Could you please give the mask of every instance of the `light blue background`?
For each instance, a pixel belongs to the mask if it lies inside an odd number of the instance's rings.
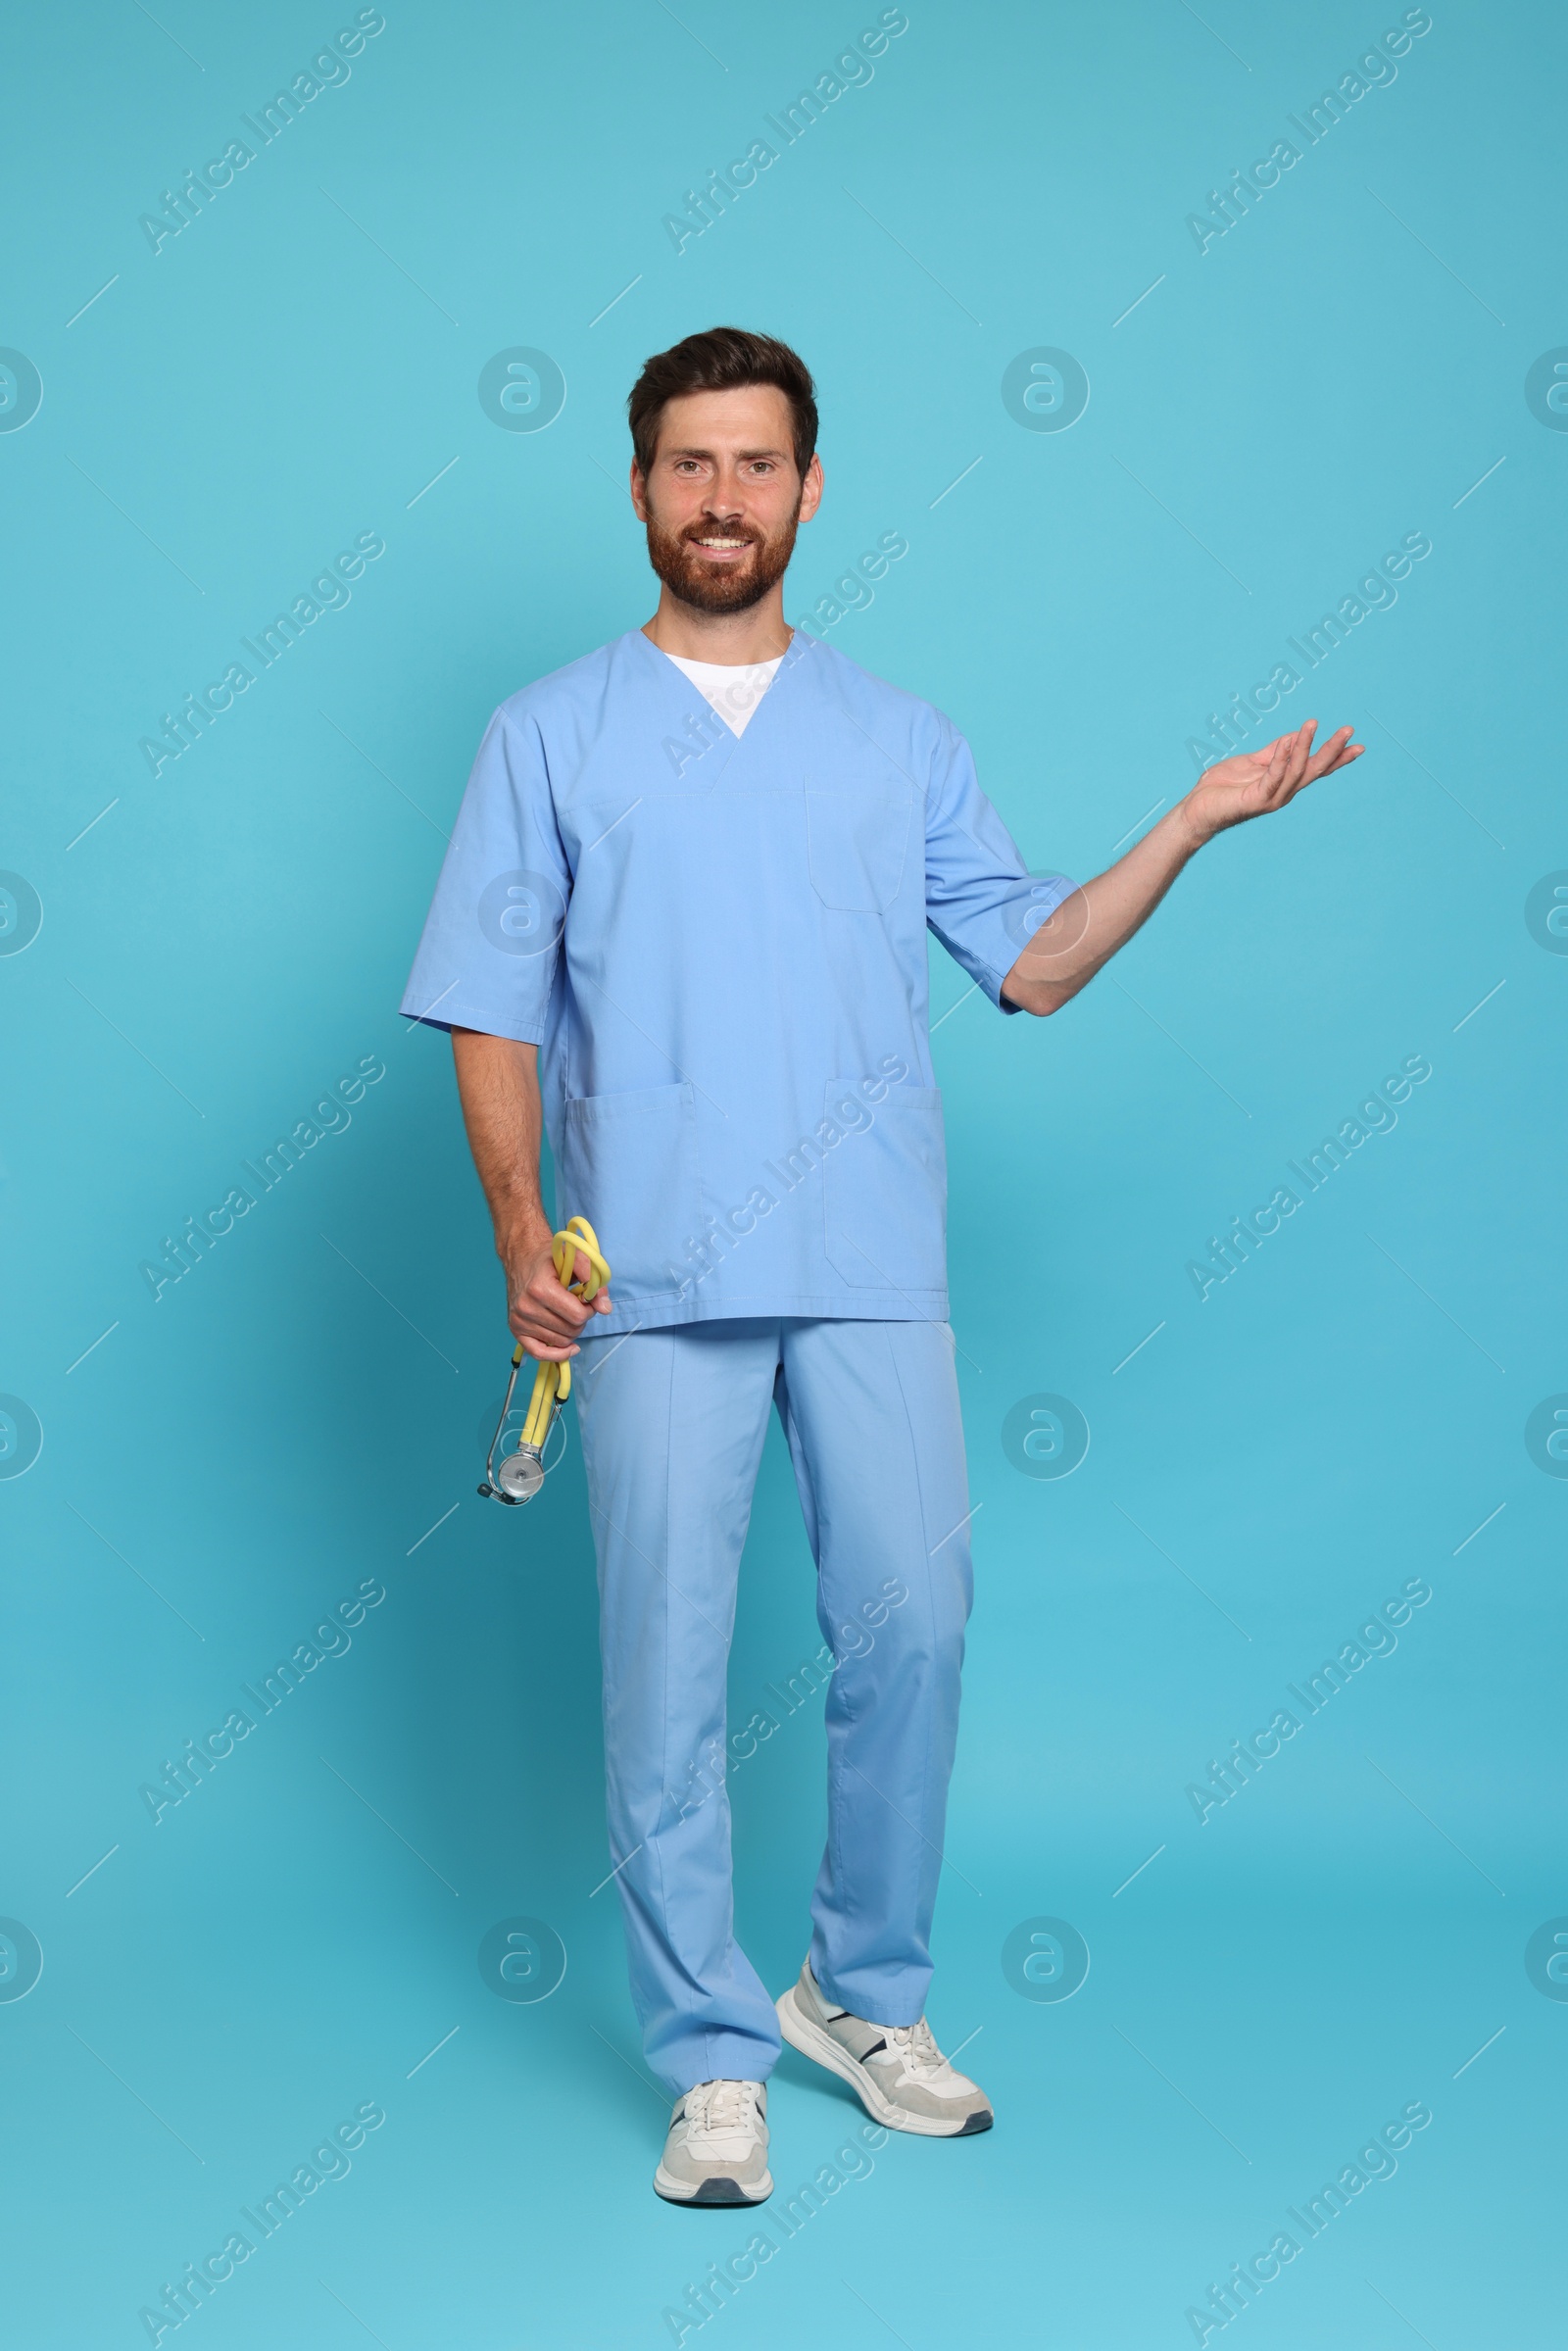
[[[953,714],[1031,864],[1085,875],[1193,775],[1186,740],[1410,530],[1434,552],[1285,708],[1358,726],[1369,755],[1280,818],[1215,844],[1110,973],[1050,1024],[1000,1021],[934,950],[978,1586],[932,2017],[997,2097],[999,2128],[977,2143],[890,2142],[701,2333],[706,2344],[1042,2342],[1062,2351],[1148,2351],[1409,2100],[1434,2122],[1247,2314],[1252,2346],[1515,2351],[1560,2311],[1564,2005],[1526,1979],[1527,1937],[1562,1912],[1562,1484],[1526,1453],[1526,1416],[1562,1389],[1560,958],[1526,929],[1531,886],[1568,863],[1558,722],[1564,437],[1526,407],[1526,369],[1567,337],[1560,203],[1561,17],[1545,7],[1442,6],[1398,70],[1201,256],[1184,219],[1344,72],[1399,11],[917,6],[876,69],[678,258],[661,223],[877,11],[408,6],[271,148],[155,257],[137,218],[311,59],[334,18],[159,2],[14,19],[4,168],[12,249],[0,337],[41,371],[42,409],[0,445],[9,561],[5,865],[40,895],[42,931],[0,967],[7,1057],[1,1382],[42,1419],[42,1456],[0,1494],[6,1540],[6,1912],[42,1943],[42,1980],[0,2013],[7,2084],[8,2339],[35,2351],[145,2342],[137,2314],[365,2100],[388,2120],[201,2314],[206,2345],[616,2351],[672,2339],[660,2314],[748,2232],[649,2193],[665,2109],[639,2068],[603,1836],[591,1557],[576,1451],[525,1516],[473,1495],[506,1358],[502,1293],[441,1038],[394,1015],[451,818],[487,714],[507,693],[647,616],[654,591],[623,491],[625,391],[647,352],[729,319],[792,339],[820,378],[827,497],[790,574],[792,617],[889,528],[910,551],[832,642]],[[824,1804],[815,1708],[734,1774],[740,1932],[778,1987],[798,1969]],[[808,1553],[776,1437],[760,1478],[731,1678],[737,1722],[816,1647]],[[197,746],[152,780],[137,741],[363,530],[387,554]],[[1184,1265],[1411,1053],[1433,1077],[1254,1259],[1200,1305]],[[1234,1802],[1200,1825],[1182,1791],[1412,1575],[1432,1602]],[[335,1134],[156,1304],[136,1268],[364,1054],[387,1071]],[[206,1784],[154,1826],[136,1791],[367,1577],[387,1598]],[[788,2194],[846,2143],[859,2112],[790,2057],[773,2087],[774,2172]],[[475,1964],[485,1931],[515,1913],[548,1921],[569,1964],[542,2005],[493,1997]],[[475,395],[485,361],[518,343],[555,358],[568,397],[548,432],[498,431]],[[1093,389],[1071,431],[1024,432],[999,395],[1008,361],[1037,344],[1072,352]],[[1024,1478],[1002,1450],[1006,1412],[1036,1391],[1071,1397],[1093,1438],[1069,1480]],[[1010,1931],[1040,1914],[1072,1921],[1094,1961],[1069,2002],[1022,1999],[1000,1964]]]

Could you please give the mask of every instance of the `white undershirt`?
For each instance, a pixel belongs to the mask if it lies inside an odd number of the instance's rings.
[[[733,665],[700,661],[666,654],[667,658],[688,677],[736,736],[741,735],[773,679],[783,656],[756,663]]]

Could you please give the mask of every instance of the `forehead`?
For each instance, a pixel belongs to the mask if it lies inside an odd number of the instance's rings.
[[[662,456],[681,449],[702,450],[722,456],[767,451],[793,458],[794,424],[792,408],[785,394],[773,385],[750,385],[722,391],[706,391],[675,397],[666,403],[659,422],[657,454]]]

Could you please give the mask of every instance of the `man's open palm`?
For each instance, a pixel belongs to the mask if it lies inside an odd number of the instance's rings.
[[[1205,836],[1285,807],[1300,789],[1360,757],[1365,747],[1349,741],[1353,730],[1346,725],[1328,737],[1314,753],[1312,746],[1317,723],[1314,719],[1253,752],[1239,753],[1206,769],[1188,797],[1188,808],[1199,830]]]

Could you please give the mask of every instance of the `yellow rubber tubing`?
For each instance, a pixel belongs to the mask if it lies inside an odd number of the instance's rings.
[[[609,1282],[612,1272],[600,1249],[596,1234],[585,1218],[574,1215],[553,1238],[553,1262],[558,1278],[570,1294],[590,1302]],[[541,1450],[548,1436],[558,1399],[564,1400],[570,1393],[571,1377],[569,1361],[539,1360],[534,1385],[520,1444]],[[580,1282],[571,1278],[572,1264],[578,1253],[588,1259],[590,1271]],[[520,1361],[522,1350],[520,1342],[514,1361]]]

